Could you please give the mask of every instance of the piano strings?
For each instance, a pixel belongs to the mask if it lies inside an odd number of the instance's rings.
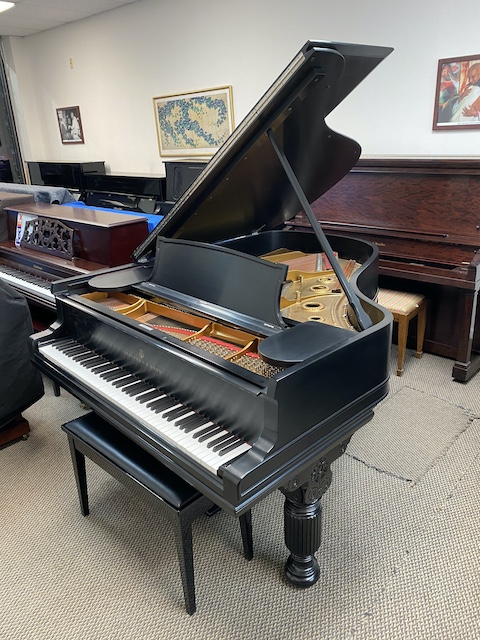
[[[140,323],[164,332],[192,345],[267,378],[274,376],[284,368],[261,361],[258,351],[260,337],[218,322],[213,322],[198,314],[181,309],[170,302],[155,297],[150,300],[141,296],[119,292],[96,292],[82,294],[84,298]],[[325,265],[323,254],[307,254],[283,250],[263,257],[267,260],[287,264],[289,268],[281,296],[280,306],[283,317],[300,322],[313,321],[322,322],[355,331],[347,316],[347,300],[332,270],[312,271],[312,265]],[[353,260],[339,259],[348,279],[360,265]],[[293,266],[303,266],[305,270],[289,269]]]

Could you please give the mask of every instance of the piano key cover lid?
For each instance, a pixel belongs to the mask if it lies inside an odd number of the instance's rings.
[[[207,164],[201,173],[150,235],[134,252],[134,259],[153,256],[157,236],[212,243],[282,226],[300,212],[301,206],[268,137],[267,131],[272,130],[278,145],[286,156],[309,202],[313,202],[340,180],[356,163],[362,151],[358,143],[329,129],[324,119],[393,49],[385,47],[342,43],[308,41],[266,93]]]

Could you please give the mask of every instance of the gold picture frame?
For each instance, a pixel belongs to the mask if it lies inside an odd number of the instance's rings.
[[[162,96],[153,98],[155,118],[160,156],[173,157],[187,157],[212,156],[231,134],[234,127],[232,86],[227,86],[186,93]]]

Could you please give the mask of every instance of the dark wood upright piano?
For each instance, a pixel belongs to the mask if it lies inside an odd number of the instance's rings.
[[[380,250],[380,286],[424,294],[430,302],[424,346],[425,351],[455,360],[451,374],[456,381],[467,381],[480,369],[480,317],[477,313],[480,284],[480,167],[475,160],[429,159],[361,159],[346,176],[312,207],[323,228],[332,232],[365,239],[375,244]],[[296,223],[309,226],[307,217],[300,213]]]
[[[2,213],[6,219],[6,239],[0,242],[0,278],[22,293],[33,306],[34,323],[37,316],[50,317],[41,310],[56,311],[55,299],[50,289],[53,281],[131,262],[133,250],[148,236],[147,220],[141,217],[42,203],[13,204]],[[25,222],[19,238],[19,220]]]
[[[152,233],[135,251],[133,264],[53,283],[59,319],[51,328],[32,337],[33,360],[42,371],[89,405],[93,410],[232,515],[240,516],[276,488],[285,494],[285,543],[291,553],[284,568],[290,582],[303,587],[313,585],[320,575],[315,555],[321,539],[320,500],[331,481],[331,462],[341,455],[352,434],[372,418],[374,407],[388,392],[392,315],[374,302],[378,282],[378,248],[365,241],[332,235],[327,238],[308,206],[344,176],[360,157],[359,144],[329,129],[323,120],[390,51],[386,48],[334,43],[308,42]],[[301,209],[306,210],[315,233],[288,231],[287,225]]]

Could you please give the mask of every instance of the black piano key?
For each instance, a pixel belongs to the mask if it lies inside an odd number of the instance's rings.
[[[143,395],[142,396],[138,401],[141,403],[145,403],[152,400],[157,399],[163,398],[165,394],[164,394],[160,391],[157,389],[153,389],[152,391]]]
[[[113,370],[115,367],[115,371],[118,371],[118,368],[113,364],[105,360],[106,364],[98,365],[97,365],[91,368],[91,371],[99,375],[102,373]]]
[[[95,366],[103,364],[107,364],[108,360],[107,360],[102,356],[100,356],[96,353],[92,353],[90,358],[87,362],[87,358],[83,358],[83,360],[81,356],[76,356],[80,358],[79,360],[83,367],[87,367],[90,369]]]
[[[243,444],[243,441],[239,439],[232,444],[229,444],[223,448],[219,449],[219,451],[217,451],[218,455],[221,456],[226,454],[232,451],[236,448]]]
[[[185,418],[181,418],[175,421],[175,425],[177,426],[186,433],[188,433],[193,430],[208,422],[208,419],[203,416],[199,414],[195,414]]]
[[[171,421],[176,419],[174,418],[176,418],[180,417],[186,413],[190,412],[191,410],[190,408],[185,406],[181,406],[166,412],[163,416],[166,420]]]
[[[215,425],[210,426],[212,427],[207,427],[199,432],[193,435],[193,438],[198,439],[199,442],[203,442],[216,435],[222,433],[222,429]]]
[[[139,380],[136,376],[132,375],[127,375],[127,377],[121,378],[116,380],[112,382],[112,386],[114,386],[118,388],[120,388],[129,384],[139,381]]]
[[[69,345],[68,344],[58,349],[64,353],[88,352],[93,354],[93,352],[89,349],[88,349],[83,345],[76,343]]]
[[[74,340],[71,341],[64,344],[56,345],[59,350],[67,350],[71,348],[79,348],[86,349],[85,345],[82,344]]]
[[[226,448],[232,446],[230,445],[235,444],[237,445],[242,444],[242,441],[237,438],[239,437],[233,436],[229,438],[229,439],[222,442],[213,447],[212,446],[212,451],[218,453],[222,451]]]
[[[215,424],[209,424],[209,425],[199,431],[191,436],[194,438],[198,438],[209,434],[213,431],[216,431],[219,427]]]
[[[91,357],[87,358],[79,356],[79,364],[87,368],[90,368],[96,365],[104,364],[105,363],[105,359],[100,356],[96,356],[92,353]]]
[[[216,450],[215,447],[224,443],[232,438],[232,434],[230,433],[226,433],[211,441],[207,444],[207,447]]]
[[[54,344],[56,349],[60,349],[60,347],[63,347],[68,345],[79,344],[74,342],[71,338],[64,338],[62,339],[56,340]]]
[[[111,370],[104,373],[100,375],[101,378],[107,381],[112,381],[118,378],[125,376],[129,374],[124,370],[119,368],[118,369],[111,371]]]
[[[129,386],[128,389],[125,389],[125,393],[130,396],[134,396],[138,395],[144,391],[151,389],[151,385],[148,384],[141,381],[139,381],[139,382]]]
[[[74,340],[71,338],[65,337],[67,338],[60,339],[55,341],[54,344],[55,348],[59,349],[63,347],[71,346],[76,345],[74,346],[79,346],[79,343]]]
[[[146,406],[158,413],[171,407],[179,403],[169,396],[165,396],[165,397],[155,401],[148,402]]]
[[[115,383],[116,387],[124,393],[126,393],[127,389],[129,389],[131,385],[141,382],[136,376],[132,376],[132,381],[127,378],[120,380],[115,381]]]
[[[67,354],[73,360],[80,363],[84,360],[89,359],[95,358],[96,354],[88,350],[85,350],[76,355]]]
[[[60,352],[64,354],[70,358],[72,358],[80,353],[84,353],[90,350],[85,350],[84,348],[77,346],[73,347],[64,347],[63,349],[59,349]],[[96,355],[94,354],[90,351],[91,355]]]
[[[61,348],[59,348],[59,350],[70,357],[85,351],[85,347],[84,347],[80,345],[76,345],[72,346],[68,346]],[[93,356],[93,352],[91,352],[92,354]]]

